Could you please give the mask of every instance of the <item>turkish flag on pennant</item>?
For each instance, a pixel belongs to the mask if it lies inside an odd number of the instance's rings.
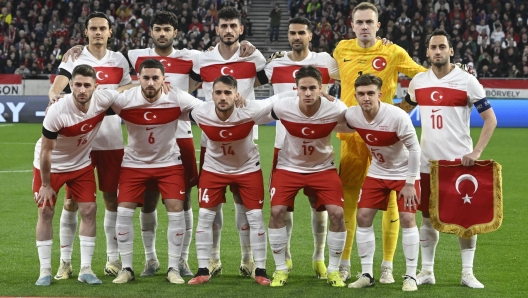
[[[431,222],[438,231],[446,233],[456,234],[464,238],[468,238],[474,235],[496,231],[502,223],[502,181],[500,164],[492,160],[478,161],[471,167],[462,166],[460,160],[452,161],[440,161],[431,161],[431,193],[429,210],[431,215]]]

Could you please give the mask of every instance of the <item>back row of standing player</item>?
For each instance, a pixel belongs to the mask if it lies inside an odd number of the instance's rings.
[[[276,55],[266,66],[263,56],[258,51],[246,58],[240,58],[238,37],[243,29],[237,17],[236,11],[226,10],[220,20],[218,29],[221,42],[212,52],[200,53],[192,51],[177,51],[172,48],[172,39],[176,33],[174,29],[175,21],[170,13],[159,12],[151,24],[153,37],[156,44],[156,49],[135,50],[129,52],[130,59],[136,70],[141,61],[149,57],[155,57],[164,64],[169,82],[185,91],[191,91],[197,87],[196,81],[203,80],[206,99],[210,100],[213,80],[221,75],[231,75],[238,79],[240,92],[248,99],[254,98],[253,85],[270,81],[273,85],[276,92],[295,89],[295,73],[300,65],[316,65],[323,75],[323,85],[327,84],[330,77],[338,78],[336,61],[326,53],[313,53],[308,51],[308,43],[311,36],[309,21],[297,19],[290,22],[288,35],[293,51]],[[125,59],[119,54],[105,50],[106,40],[110,34],[109,29],[103,30],[106,21],[104,14],[87,19],[87,33],[90,38],[90,44],[75,63],[79,64],[86,63],[96,66],[98,83],[117,85],[100,87],[113,88],[127,83],[128,65]],[[143,275],[153,275],[159,268],[154,247],[156,221],[155,204],[151,204],[150,208],[141,213],[142,231],[147,261]],[[61,266],[56,278],[67,278],[71,273],[71,246],[76,228],[76,213],[69,214],[64,211],[61,217]],[[312,207],[312,223],[314,229],[315,247],[313,263],[317,275],[323,277],[327,274],[324,264],[324,248],[327,216],[325,212],[318,212]],[[113,205],[107,203],[107,214],[105,214],[105,231],[107,235],[107,245],[108,261],[104,272],[116,274],[121,269],[117,257],[117,245],[114,238],[116,217],[117,199],[114,195]],[[249,274],[254,271],[248,233],[244,232],[248,227],[248,222],[242,205],[237,204],[237,227],[240,233],[242,252],[241,272]],[[183,242],[182,256],[179,262],[179,271],[192,275],[188,269],[186,258],[192,229],[192,212],[189,208],[187,199],[185,218],[186,233]],[[211,273],[219,272],[221,268],[219,253],[219,237],[222,224],[221,213],[217,213],[215,221],[214,244],[209,269]],[[197,179],[194,163],[194,147],[186,158],[182,148],[183,161],[193,160],[186,168],[187,180],[186,189],[189,190]],[[192,140],[189,126],[182,129],[184,134],[179,134],[178,144],[183,148],[187,147],[180,144],[180,139]],[[71,71],[75,65],[70,62],[61,64],[61,73]],[[157,194],[154,188],[150,198],[144,202],[157,202]],[[291,234],[291,216],[285,220],[289,236]],[[287,248],[286,262],[291,270],[291,256]],[[276,137],[276,149],[280,148],[283,137]],[[108,137],[109,134],[102,129],[99,135]],[[106,171],[98,167],[100,178]],[[110,194],[116,187],[106,188]],[[121,66],[121,76],[115,72]],[[105,193],[105,202],[111,201]],[[69,232],[63,237],[62,230]],[[276,135],[280,136],[280,125]],[[100,190],[106,191],[100,183]],[[312,206],[314,202],[312,194],[311,199]],[[55,95],[50,90],[50,97]],[[90,22],[97,24],[89,26]],[[187,198],[190,191],[186,191]],[[105,162],[98,165],[109,164]]]

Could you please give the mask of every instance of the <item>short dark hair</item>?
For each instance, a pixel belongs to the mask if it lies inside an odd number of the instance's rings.
[[[352,18],[358,10],[371,10],[375,12],[376,13],[376,17],[379,19],[379,12],[377,8],[374,4],[367,2],[363,2],[354,7],[354,8],[352,12]]]
[[[91,77],[95,82],[97,78],[96,76],[96,72],[95,69],[91,66],[86,64],[82,64],[75,67],[72,72],[71,78],[73,79],[75,76],[80,75],[86,77]]]
[[[442,29],[435,29],[427,39],[427,47],[429,47],[430,42],[433,36],[445,36],[447,39],[449,48],[451,48],[453,47],[452,43],[452,39],[450,35],[444,30]]]
[[[363,74],[357,78],[354,84],[354,88],[361,86],[377,85],[378,90],[381,90],[383,82],[381,78],[372,74]]]
[[[216,84],[219,83],[219,82],[234,88],[235,89],[237,89],[237,81],[233,76],[229,75],[222,75],[214,80],[213,85],[213,89]]]
[[[140,64],[138,74],[141,73],[142,69],[145,68],[156,68],[160,69],[163,75],[165,74],[163,64],[159,61],[153,58],[150,58],[145,60]]]
[[[151,21],[150,22],[150,28],[153,28],[154,25],[161,25],[168,24],[172,26],[176,31],[178,27],[178,22],[177,17],[174,13],[167,11],[157,11],[152,17]]]
[[[109,18],[105,13],[96,11],[95,12],[91,12],[86,18],[85,23],[85,29],[88,28],[88,24],[91,18],[103,18],[107,20],[109,29],[111,29],[111,22]]]
[[[240,24],[242,24],[241,15],[239,11],[235,8],[231,6],[228,6],[223,8],[218,11],[218,19],[229,20],[237,19],[238,20]]]
[[[311,23],[307,18],[299,17],[295,17],[291,19],[290,20],[288,24],[288,25],[293,24],[297,24],[306,25],[308,30],[308,31],[313,32],[312,28],[312,24]]]
[[[320,71],[315,66],[309,65],[305,65],[307,66],[302,66],[298,71],[295,77],[296,83],[297,86],[301,78],[311,77],[314,78],[318,81],[319,86],[323,85],[322,84],[322,76]]]

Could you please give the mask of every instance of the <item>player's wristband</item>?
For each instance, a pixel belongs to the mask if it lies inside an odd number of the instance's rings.
[[[406,184],[413,185],[415,184],[416,177],[412,176],[407,176],[406,180]]]

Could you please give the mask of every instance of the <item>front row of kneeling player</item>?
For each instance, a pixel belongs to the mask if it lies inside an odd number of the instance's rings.
[[[81,271],[78,280],[91,284],[102,283],[90,269],[95,240],[95,185],[88,155],[91,141],[106,110],[110,107],[124,119],[129,133],[129,140],[120,176],[116,235],[123,265],[114,283],[125,283],[133,280],[132,255],[134,232],[132,221],[135,206],[145,203],[142,195],[149,183],[156,182],[168,211],[169,223],[167,231],[169,250],[169,268],[166,279],[172,283],[183,284],[178,267],[183,233],[183,201],[185,190],[181,163],[174,136],[177,120],[188,118],[198,124],[209,139],[199,183],[199,216],[196,232],[196,244],[199,270],[188,284],[208,283],[210,276],[209,264],[213,240],[213,224],[217,209],[225,200],[225,189],[229,185],[237,203],[244,206],[248,220],[248,233],[255,266],[252,275],[260,285],[282,286],[286,283],[290,269],[286,262],[285,253],[288,237],[283,223],[286,210],[293,210],[295,196],[300,188],[309,188],[317,193],[316,209],[328,211],[330,219],[328,238],[329,258],[327,282],[336,287],[345,287],[338,270],[347,232],[343,218],[343,195],[334,162],[330,138],[333,131],[358,132],[372,152],[373,160],[359,200],[357,239],[363,275],[348,287],[360,288],[373,285],[372,263],[375,248],[372,221],[377,209],[386,209],[388,192],[395,190],[403,197],[399,201],[400,218],[403,231],[403,246],[407,264],[403,290],[416,290],[416,271],[418,255],[419,235],[414,218],[420,195],[418,184],[420,149],[414,128],[408,116],[403,110],[380,102],[382,80],[372,75],[362,75],[356,81],[356,94],[359,106],[348,109],[339,101],[332,102],[321,98],[321,74],[314,66],[301,67],[296,76],[297,94],[281,94],[264,101],[250,101],[244,108],[235,108],[235,100],[238,96],[236,79],[225,75],[214,81],[213,101],[204,103],[176,89],[164,94],[161,90],[163,79],[163,64],[148,58],[139,68],[141,86],[120,94],[114,91],[95,91],[95,72],[87,65],[77,67],[72,74],[71,86],[73,93],[51,107],[44,121],[42,148],[36,147],[34,193],[41,210],[37,227],[37,242],[42,273],[36,285],[49,285],[51,281],[51,220],[54,212],[45,206],[55,204],[54,194],[66,183],[81,206]],[[257,146],[253,142],[251,130],[254,124],[266,123],[274,119],[281,120],[287,131],[270,187],[271,215],[268,232],[276,268],[272,282],[268,277],[265,268],[267,243],[266,230],[263,218],[264,187]]]

